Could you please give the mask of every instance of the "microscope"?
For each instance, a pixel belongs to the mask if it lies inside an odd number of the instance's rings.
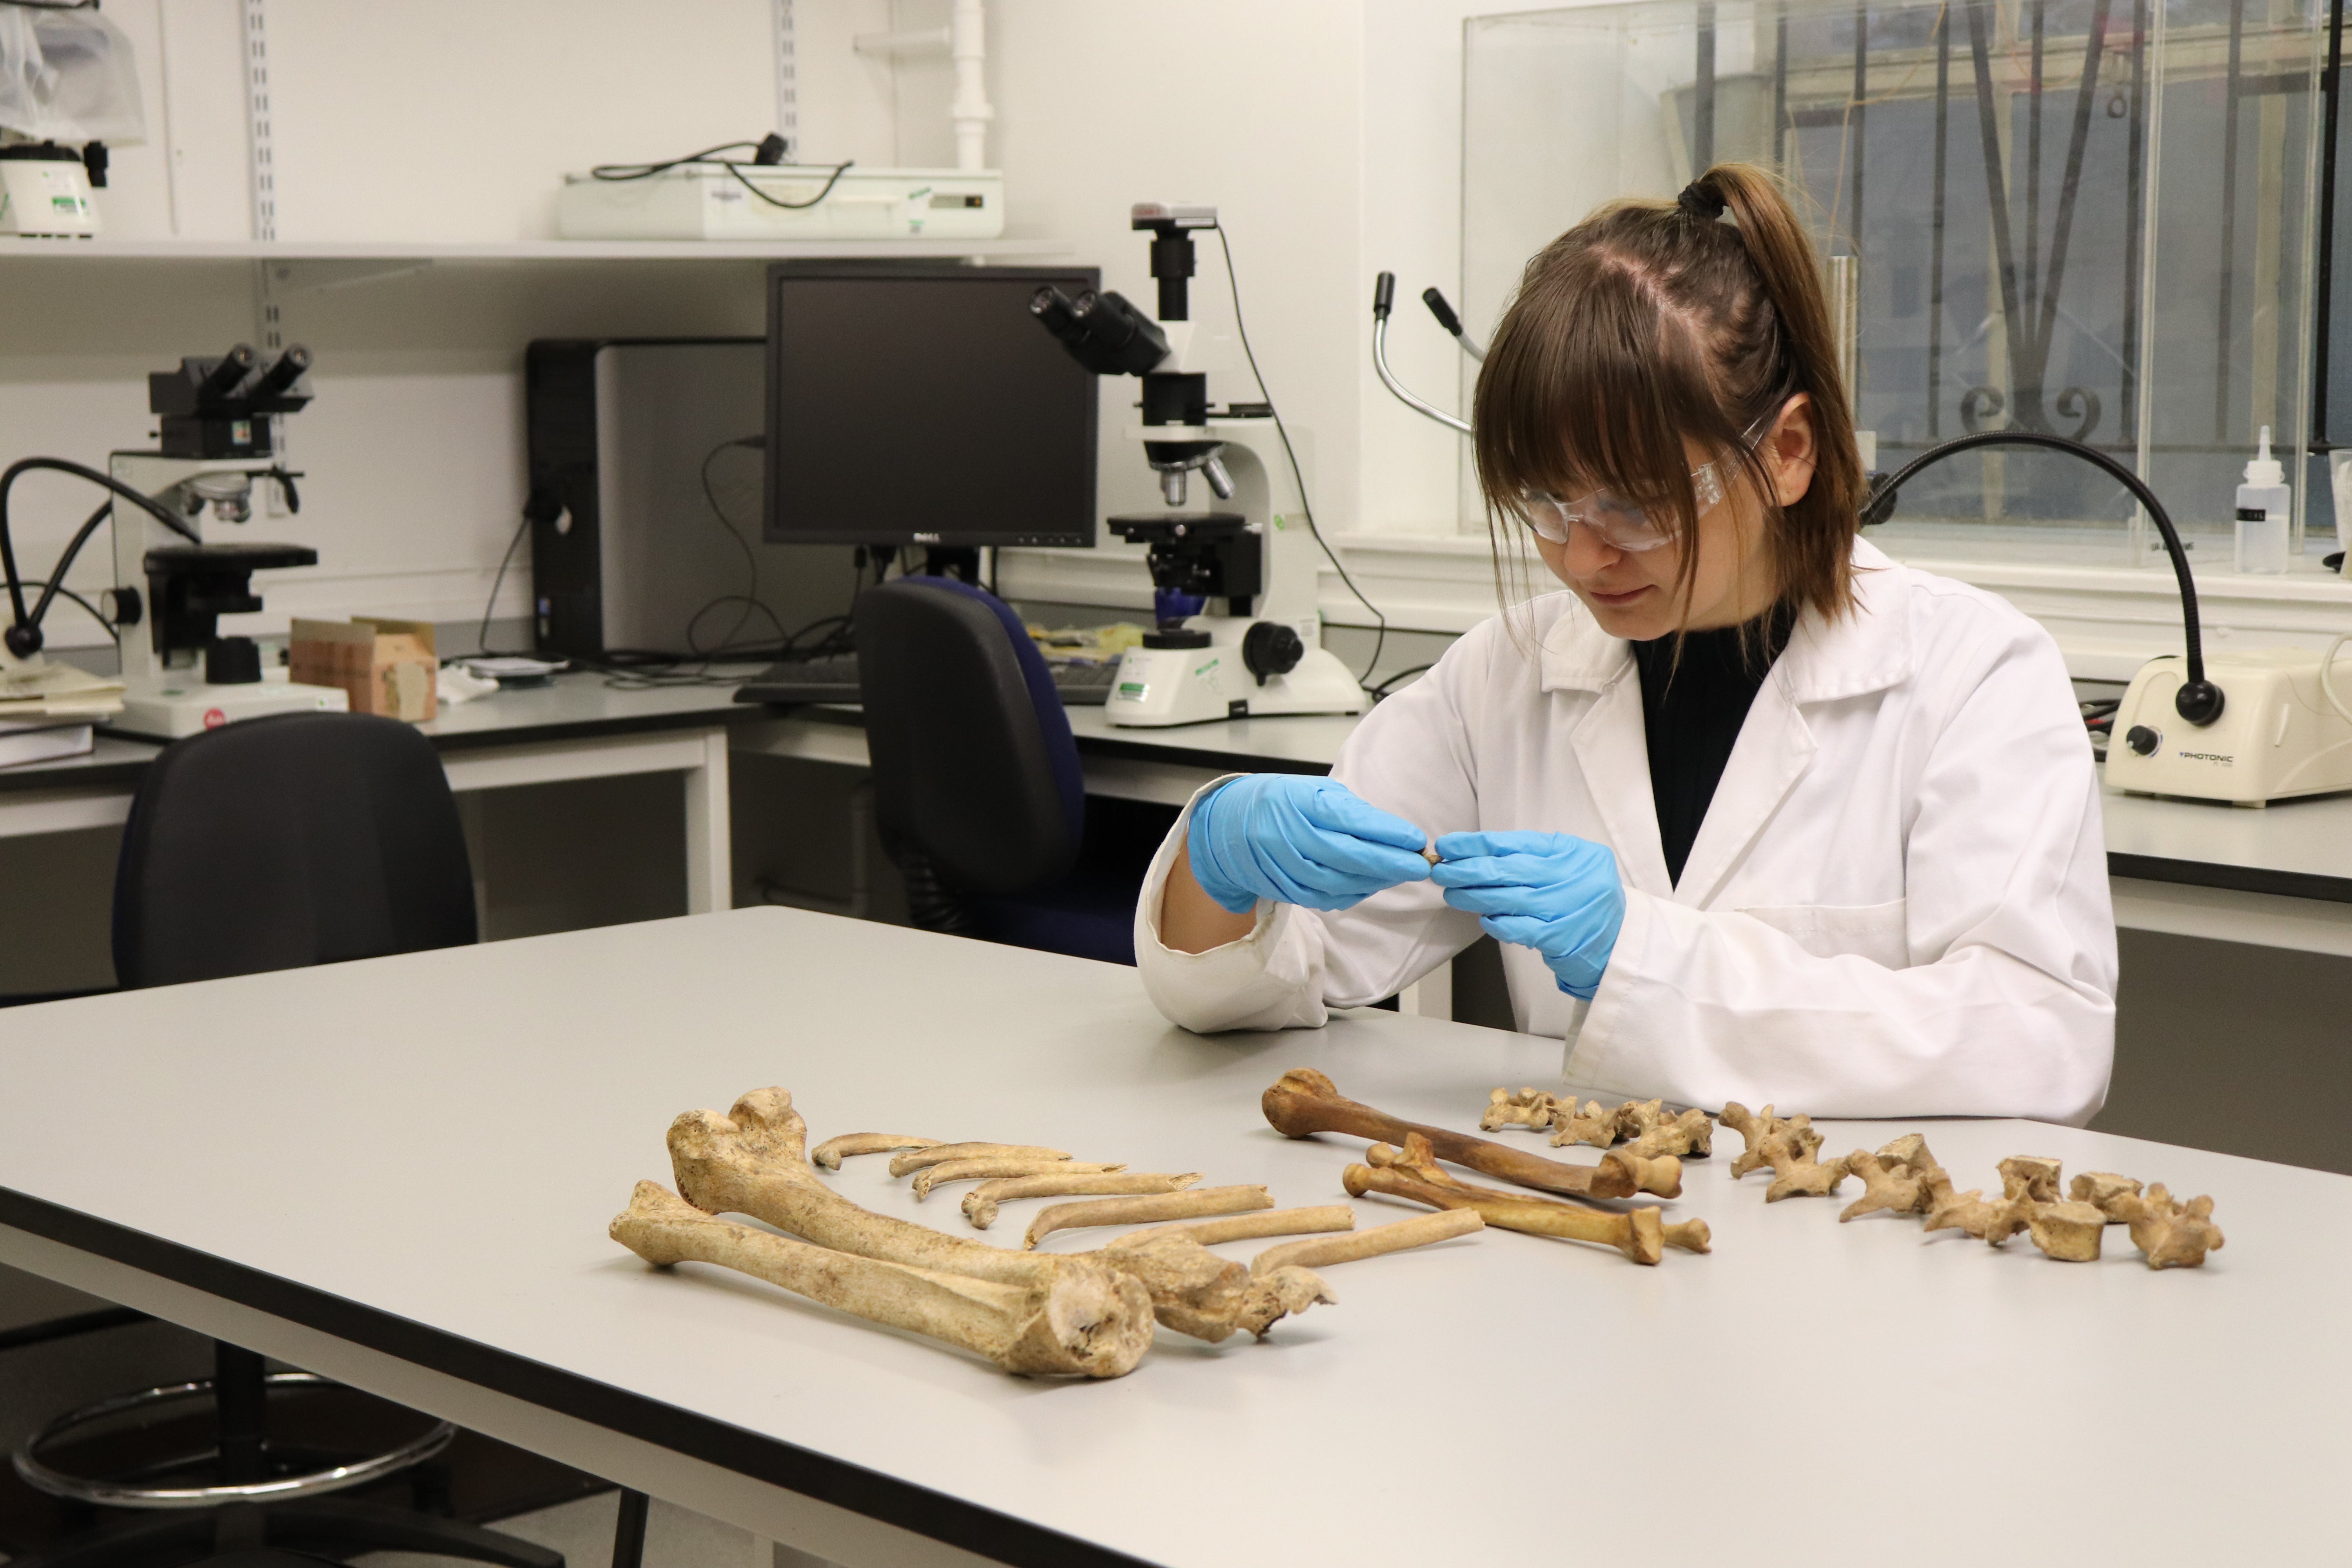
[[[176,371],[150,374],[150,405],[160,422],[157,451],[111,453],[107,477],[152,505],[116,505],[112,527],[116,585],[110,596],[120,628],[124,710],[110,728],[167,741],[239,720],[292,711],[348,710],[342,689],[264,679],[260,650],[250,637],[218,635],[217,617],[263,608],[249,582],[256,571],[316,565],[318,553],[305,545],[205,541],[205,521],[240,526],[251,518],[257,487],[274,483],[292,512],[300,510],[296,479],[275,455],[271,417],[299,411],[310,401],[309,352],[298,344],[265,365],[251,347],[240,343],[225,355],[184,358]]]
[[[1305,500],[1276,451],[1280,437],[1269,405],[1238,405],[1213,416],[1207,398],[1207,374],[1225,368],[1223,339],[1202,332],[1189,316],[1188,280],[1195,270],[1194,233],[1216,228],[1215,207],[1140,204],[1131,210],[1131,228],[1150,234],[1151,272],[1159,289],[1156,322],[1116,292],[1083,292],[1074,300],[1047,285],[1032,297],[1031,311],[1084,366],[1098,374],[1139,376],[1142,384],[1141,422],[1129,430],[1159,479],[1165,511],[1113,515],[1107,524],[1120,539],[1144,545],[1154,590],[1156,628],[1124,654],[1105,711],[1108,723],[1131,727],[1161,727],[1253,716],[1360,712],[1367,704],[1360,682],[1339,658],[1322,648],[1317,587],[1319,548],[1307,523]],[[1185,510],[1190,478],[1197,471],[1224,510]]]

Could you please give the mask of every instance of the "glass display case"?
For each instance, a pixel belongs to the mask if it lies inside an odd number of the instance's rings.
[[[1490,330],[1532,253],[1601,204],[1621,195],[1669,197],[1712,160],[1751,159],[1786,175],[1825,256],[1853,256],[1859,271],[1857,425],[1876,434],[1881,469],[1966,430],[2018,426],[2068,435],[2116,454],[2151,481],[2208,566],[2229,559],[2235,486],[2264,425],[2291,476],[2308,475],[2315,230],[2326,13],[2312,0],[1963,0],[1951,4],[1643,2],[1469,19],[1465,33],[1463,287],[1473,328]],[[1952,458],[1906,487],[1898,517],[1876,535],[1899,552],[2103,564],[2149,563],[2162,553],[2118,486],[2068,458],[2012,449]],[[2306,485],[2297,484],[2295,544],[2301,553]],[[2333,529],[2324,496],[2313,514]]]

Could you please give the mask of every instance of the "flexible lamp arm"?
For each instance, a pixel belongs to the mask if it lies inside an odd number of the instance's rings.
[[[1472,435],[1472,425],[1429,404],[1401,384],[1388,365],[1384,340],[1393,302],[1395,283],[1393,273],[1384,271],[1378,274],[1373,306],[1373,361],[1378,376],[1388,390],[1409,407],[1462,435]]]
[[[39,626],[80,549],[112,510],[113,500],[96,510],[79,529],[50,574],[39,601],[28,614],[8,520],[8,496],[16,479],[26,472],[43,469],[63,472],[89,480],[139,507],[191,542],[202,544],[202,536],[167,508],[103,472],[62,458],[37,457],[20,459],[0,473],[0,571],[4,571],[14,621],[5,632],[5,645],[12,655],[24,659],[39,652],[43,644]]]
[[[2187,679],[2176,696],[2175,708],[2183,719],[2200,727],[2212,723],[2223,710],[2223,692],[2205,679],[2196,591],[2183,544],[2165,508],[2143,479],[2105,453],[2074,440],[2040,432],[2011,429],[1973,433],[1931,447],[1877,485],[1862,509],[1861,522],[1865,527],[1885,522],[1893,515],[1897,489],[1924,468],[1942,459],[1970,449],[2003,446],[2038,447],[2069,454],[2102,470],[2129,490],[2147,513],[2160,533],[2172,565],[2182,606]]]

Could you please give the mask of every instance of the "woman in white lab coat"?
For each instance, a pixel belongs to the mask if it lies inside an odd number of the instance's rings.
[[[2103,1103],[2112,1058],[2116,952],[2094,763],[2061,658],[2047,633],[1997,597],[1894,563],[1855,534],[1863,479],[1811,248],[1769,174],[1723,164],[1669,203],[1615,203],[1553,242],[1530,263],[1482,369],[1475,398],[1476,463],[1501,551],[1520,528],[1565,591],[1543,595],[1463,637],[1425,677],[1370,713],[1326,780],[1245,774],[1204,788],[1173,829],[1143,888],[1135,932],[1143,984],[1167,1017],[1196,1031],[1321,1026],[1328,1010],[1392,995],[1487,931],[1500,941],[1518,1027],[1566,1038],[1565,1077],[1579,1089],[1711,1106],[1734,1099],[1833,1116],[2011,1115],[2081,1123]]]

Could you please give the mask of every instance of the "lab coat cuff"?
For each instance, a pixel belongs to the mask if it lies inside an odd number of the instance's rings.
[[[1627,1016],[1626,999],[1639,975],[1641,961],[1665,916],[1657,896],[1629,887],[1624,890],[1625,910],[1611,956],[1592,999],[1576,1005],[1568,1031],[1562,1074],[1570,1085],[1581,1090],[1632,1094],[1638,1086],[1630,1082],[1622,1069],[1634,1058],[1620,1048]]]
[[[1265,1024],[1269,1011],[1281,1016],[1277,1026],[1319,1026],[1328,1016],[1319,994],[1310,983],[1320,955],[1319,931],[1306,910],[1266,900],[1257,901],[1254,926],[1248,935],[1197,953],[1171,949],[1160,939],[1158,921],[1165,889],[1180,847],[1187,841],[1192,813],[1207,795],[1243,774],[1234,773],[1210,781],[1191,797],[1157,854],[1144,881],[1133,922],[1138,967],[1149,995],[1165,1016],[1185,1027],[1202,1032]]]

